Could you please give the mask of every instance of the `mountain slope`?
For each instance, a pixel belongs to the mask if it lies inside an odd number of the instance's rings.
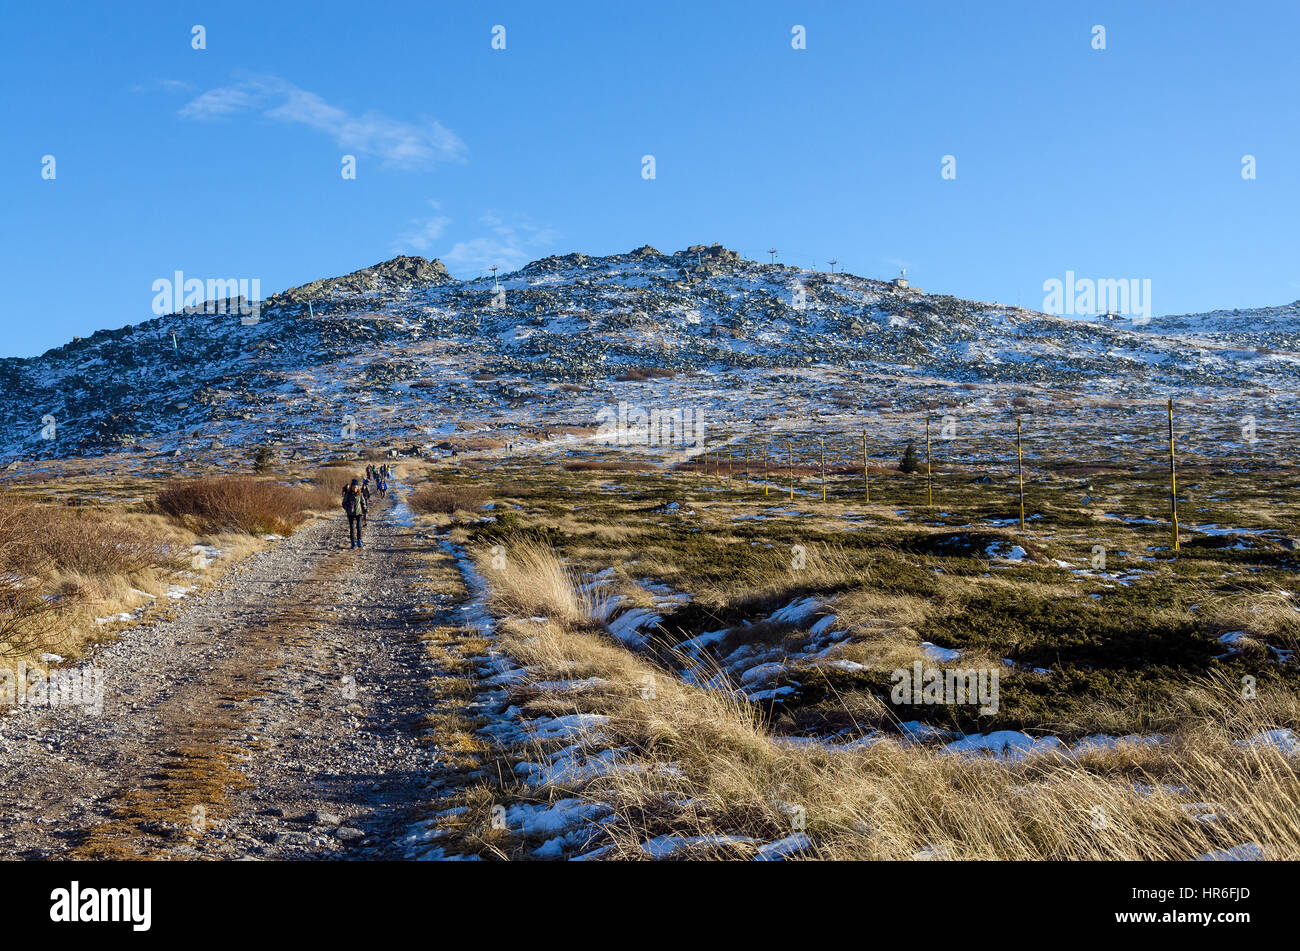
[[[828,274],[748,261],[717,245],[664,254],[650,247],[597,259],[574,254],[538,260],[499,280],[456,281],[437,260],[405,257],[282,292],[264,301],[256,324],[225,313],[178,313],[95,334],[33,358],[0,360],[0,458],[89,455],[127,450],[181,454],[268,442],[328,453],[353,443],[432,447],[450,433],[526,434],[540,426],[591,426],[599,410],[623,400],[706,406],[713,419],[743,421],[770,413],[803,415],[889,405],[897,409],[920,409],[964,388],[1086,393],[1096,398],[1196,394],[1294,393],[1300,373],[1300,320],[1293,306],[1201,318],[1159,318],[1143,328],[1069,320],[1017,308],[934,295],[848,274]]]

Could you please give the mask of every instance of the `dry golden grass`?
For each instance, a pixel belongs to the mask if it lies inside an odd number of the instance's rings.
[[[1229,598],[1219,597],[1207,598],[1201,609],[1212,624],[1221,629],[1222,633],[1241,631],[1246,635],[1232,646],[1246,650],[1264,650],[1263,645],[1268,644],[1285,651],[1295,651],[1300,648],[1300,611],[1293,596],[1287,592],[1276,589],[1265,593],[1254,592]]]
[[[764,842],[806,830],[810,857],[830,859],[1184,859],[1249,842],[1259,843],[1268,859],[1300,858],[1300,781],[1295,760],[1270,747],[1242,745],[1240,741],[1300,716],[1300,698],[1293,689],[1273,688],[1266,699],[1244,700],[1236,684],[1208,679],[1186,693],[1184,727],[1161,745],[1127,744],[1074,756],[1046,753],[1011,762],[954,755],[888,740],[852,749],[790,744],[770,735],[751,705],[723,693],[697,688],[617,645],[597,629],[569,570],[545,547],[520,544],[504,565],[490,571],[491,551],[477,553],[492,588],[494,610],[518,617],[546,615],[546,623],[503,622],[501,646],[530,669],[529,678],[515,690],[530,714],[580,712],[610,717],[601,728],[611,746],[631,749],[623,768],[574,786],[533,791],[547,798],[573,794],[609,804],[615,812],[613,857],[645,857],[639,844],[657,835],[736,836]],[[546,679],[597,676],[610,683],[606,689],[552,697],[530,693],[530,683]],[[857,610],[910,619],[921,606],[859,594]],[[756,844],[741,842],[682,852],[693,857],[748,857]],[[466,800],[484,810],[498,797],[488,784]],[[818,570],[834,577],[836,556],[826,552]],[[490,854],[501,845],[479,837],[477,847]]]
[[[549,547],[524,537],[507,538],[502,545],[476,552],[475,557],[479,570],[492,582],[490,605],[499,615],[522,617],[546,617],[561,623],[579,624],[601,615],[605,596],[601,593],[587,593],[577,584],[573,570],[563,564]]]
[[[355,467],[334,465],[320,468],[312,474],[311,481],[332,499],[341,497],[343,488],[349,484],[353,478],[360,478],[364,471],[364,466],[359,465]]]
[[[41,652],[52,651],[72,660],[80,656],[88,644],[114,631],[115,624],[98,625],[95,619],[143,610],[141,617],[165,614],[176,609],[166,596],[171,584],[189,585],[213,580],[265,543],[243,531],[200,535],[165,514],[147,511],[147,502],[89,505],[85,501],[107,490],[131,494],[141,487],[91,480],[57,484],[49,496],[70,501],[58,504],[32,502],[8,493],[0,501],[0,623],[0,659],[34,661]],[[193,564],[190,549],[198,541],[221,550],[223,558],[204,567]]]
[[[56,648],[65,649],[94,611],[131,601],[138,603],[166,587],[163,580],[188,565],[188,550],[193,537],[158,517],[95,511],[58,505],[41,505],[6,497],[0,500],[0,623],[0,655],[18,659]]]
[[[475,485],[427,482],[414,489],[409,495],[409,504],[414,511],[421,514],[452,514],[459,511],[477,511],[491,498],[485,488]]]

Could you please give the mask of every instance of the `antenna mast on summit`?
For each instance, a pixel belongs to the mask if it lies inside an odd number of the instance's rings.
[[[774,248],[773,249],[769,249],[769,253],[772,257],[771,262],[773,265],[775,262],[775,258],[778,250]]]
[[[836,259],[832,259],[828,262],[832,269],[832,274],[836,273],[835,272],[835,267],[838,262]]]
[[[491,270],[493,274],[494,284],[494,288],[498,286],[497,277],[496,275],[499,268],[499,266],[493,266],[488,269]]]

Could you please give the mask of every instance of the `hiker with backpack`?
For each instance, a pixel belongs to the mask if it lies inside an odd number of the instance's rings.
[[[368,511],[367,494],[359,479],[353,478],[350,484],[343,488],[342,507],[348,519],[351,548],[363,547],[362,542],[362,527]]]

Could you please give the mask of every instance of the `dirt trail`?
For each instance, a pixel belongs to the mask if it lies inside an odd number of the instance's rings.
[[[321,520],[249,559],[210,590],[192,597],[175,619],[142,626],[94,654],[94,663],[104,674],[104,708],[99,716],[79,708],[24,706],[0,718],[0,858],[291,858],[400,857],[402,836],[428,797],[426,791],[438,771],[432,748],[418,738],[432,672],[417,633],[454,609],[424,588],[419,554],[435,547],[423,532],[404,524],[390,498],[371,518],[364,550],[350,551],[342,519]]]

